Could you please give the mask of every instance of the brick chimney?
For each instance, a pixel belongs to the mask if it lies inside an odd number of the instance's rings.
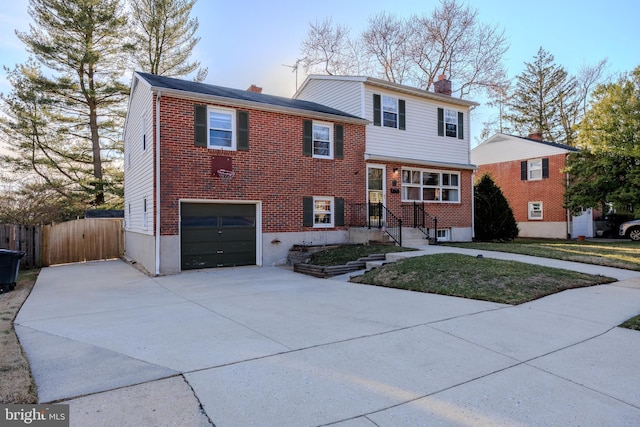
[[[452,92],[451,85],[451,81],[447,79],[445,75],[441,74],[436,82],[434,82],[434,92],[437,93],[449,96],[451,96]]]
[[[247,91],[257,93],[262,93],[262,88],[257,86],[254,84],[252,84],[247,90]]]
[[[542,133],[538,132],[533,132],[535,133],[530,133],[527,138],[530,139],[541,141],[543,140],[542,135]]]

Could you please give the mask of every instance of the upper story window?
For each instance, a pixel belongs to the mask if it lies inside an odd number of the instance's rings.
[[[411,169],[402,169],[402,197],[403,201],[450,202],[460,202],[460,177],[458,173],[453,172]]]
[[[303,120],[303,155],[316,158],[331,159],[342,159],[344,156],[344,129],[343,125],[309,120]]]
[[[234,135],[235,123],[235,115],[233,110],[225,110],[209,108],[208,112],[209,118],[209,133],[208,146],[209,148],[230,149],[235,149],[235,139]]]
[[[440,108],[437,109],[438,131],[438,135],[460,139],[464,139],[464,113],[458,111]]]
[[[142,127],[141,131],[142,135],[142,150],[146,152],[147,144],[147,123],[146,116],[143,116],[141,125]]]
[[[534,159],[523,161],[521,161],[521,180],[528,180],[532,181],[546,179],[544,178],[549,178],[549,158],[542,158],[540,159]]]
[[[214,149],[233,150],[249,150],[249,113],[245,111],[199,105],[194,105],[194,145],[201,147],[206,147]]]
[[[386,96],[382,96],[382,108],[383,122],[383,126],[387,127],[396,128],[398,127],[398,102],[397,98]]]
[[[406,130],[406,105],[405,100],[389,96],[377,94],[373,94],[373,113],[374,117],[373,124],[377,126]]]
[[[313,157],[333,158],[333,127],[330,123],[315,122],[314,120],[312,133],[313,141]]]

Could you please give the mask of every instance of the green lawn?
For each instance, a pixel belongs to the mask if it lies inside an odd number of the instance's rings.
[[[457,254],[436,254],[410,258],[388,264],[353,278],[352,282],[467,298],[516,305],[568,289],[614,282],[616,280],[611,278],[517,262],[475,257]]]
[[[446,245],[467,248],[505,252],[579,262],[640,271],[640,243],[627,240],[600,242],[596,240],[590,241],[543,240],[529,239],[517,239],[513,242],[499,243],[476,242],[462,243],[443,243]]]

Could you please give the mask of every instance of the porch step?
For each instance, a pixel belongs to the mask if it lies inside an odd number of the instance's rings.
[[[403,233],[402,246],[405,247],[415,247],[426,246],[430,243],[426,236],[420,230],[408,227],[402,229]]]

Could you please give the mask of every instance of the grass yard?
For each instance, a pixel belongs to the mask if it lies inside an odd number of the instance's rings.
[[[343,265],[350,261],[354,261],[361,257],[365,257],[372,254],[383,254],[395,252],[415,251],[415,249],[401,247],[390,245],[349,245],[331,249],[320,251],[312,255],[310,264],[322,266],[332,266]]]
[[[640,331],[640,315],[635,317],[628,320],[619,326],[626,328],[635,330]]]
[[[513,242],[499,243],[478,242],[460,243],[444,243],[444,245],[475,249],[513,253],[585,263],[640,271],[640,243],[627,240],[600,242],[596,240],[592,241],[574,241],[530,239],[517,239]]]
[[[14,404],[37,403],[37,394],[35,385],[31,376],[29,364],[21,348],[13,327],[13,322],[23,303],[29,295],[38,275],[40,270],[29,270],[31,271],[20,272],[16,288],[12,291],[0,295],[0,404]]]
[[[410,258],[383,266],[351,279],[352,282],[467,298],[516,305],[568,289],[614,282],[611,278],[517,262],[475,257],[457,254],[437,254]]]

